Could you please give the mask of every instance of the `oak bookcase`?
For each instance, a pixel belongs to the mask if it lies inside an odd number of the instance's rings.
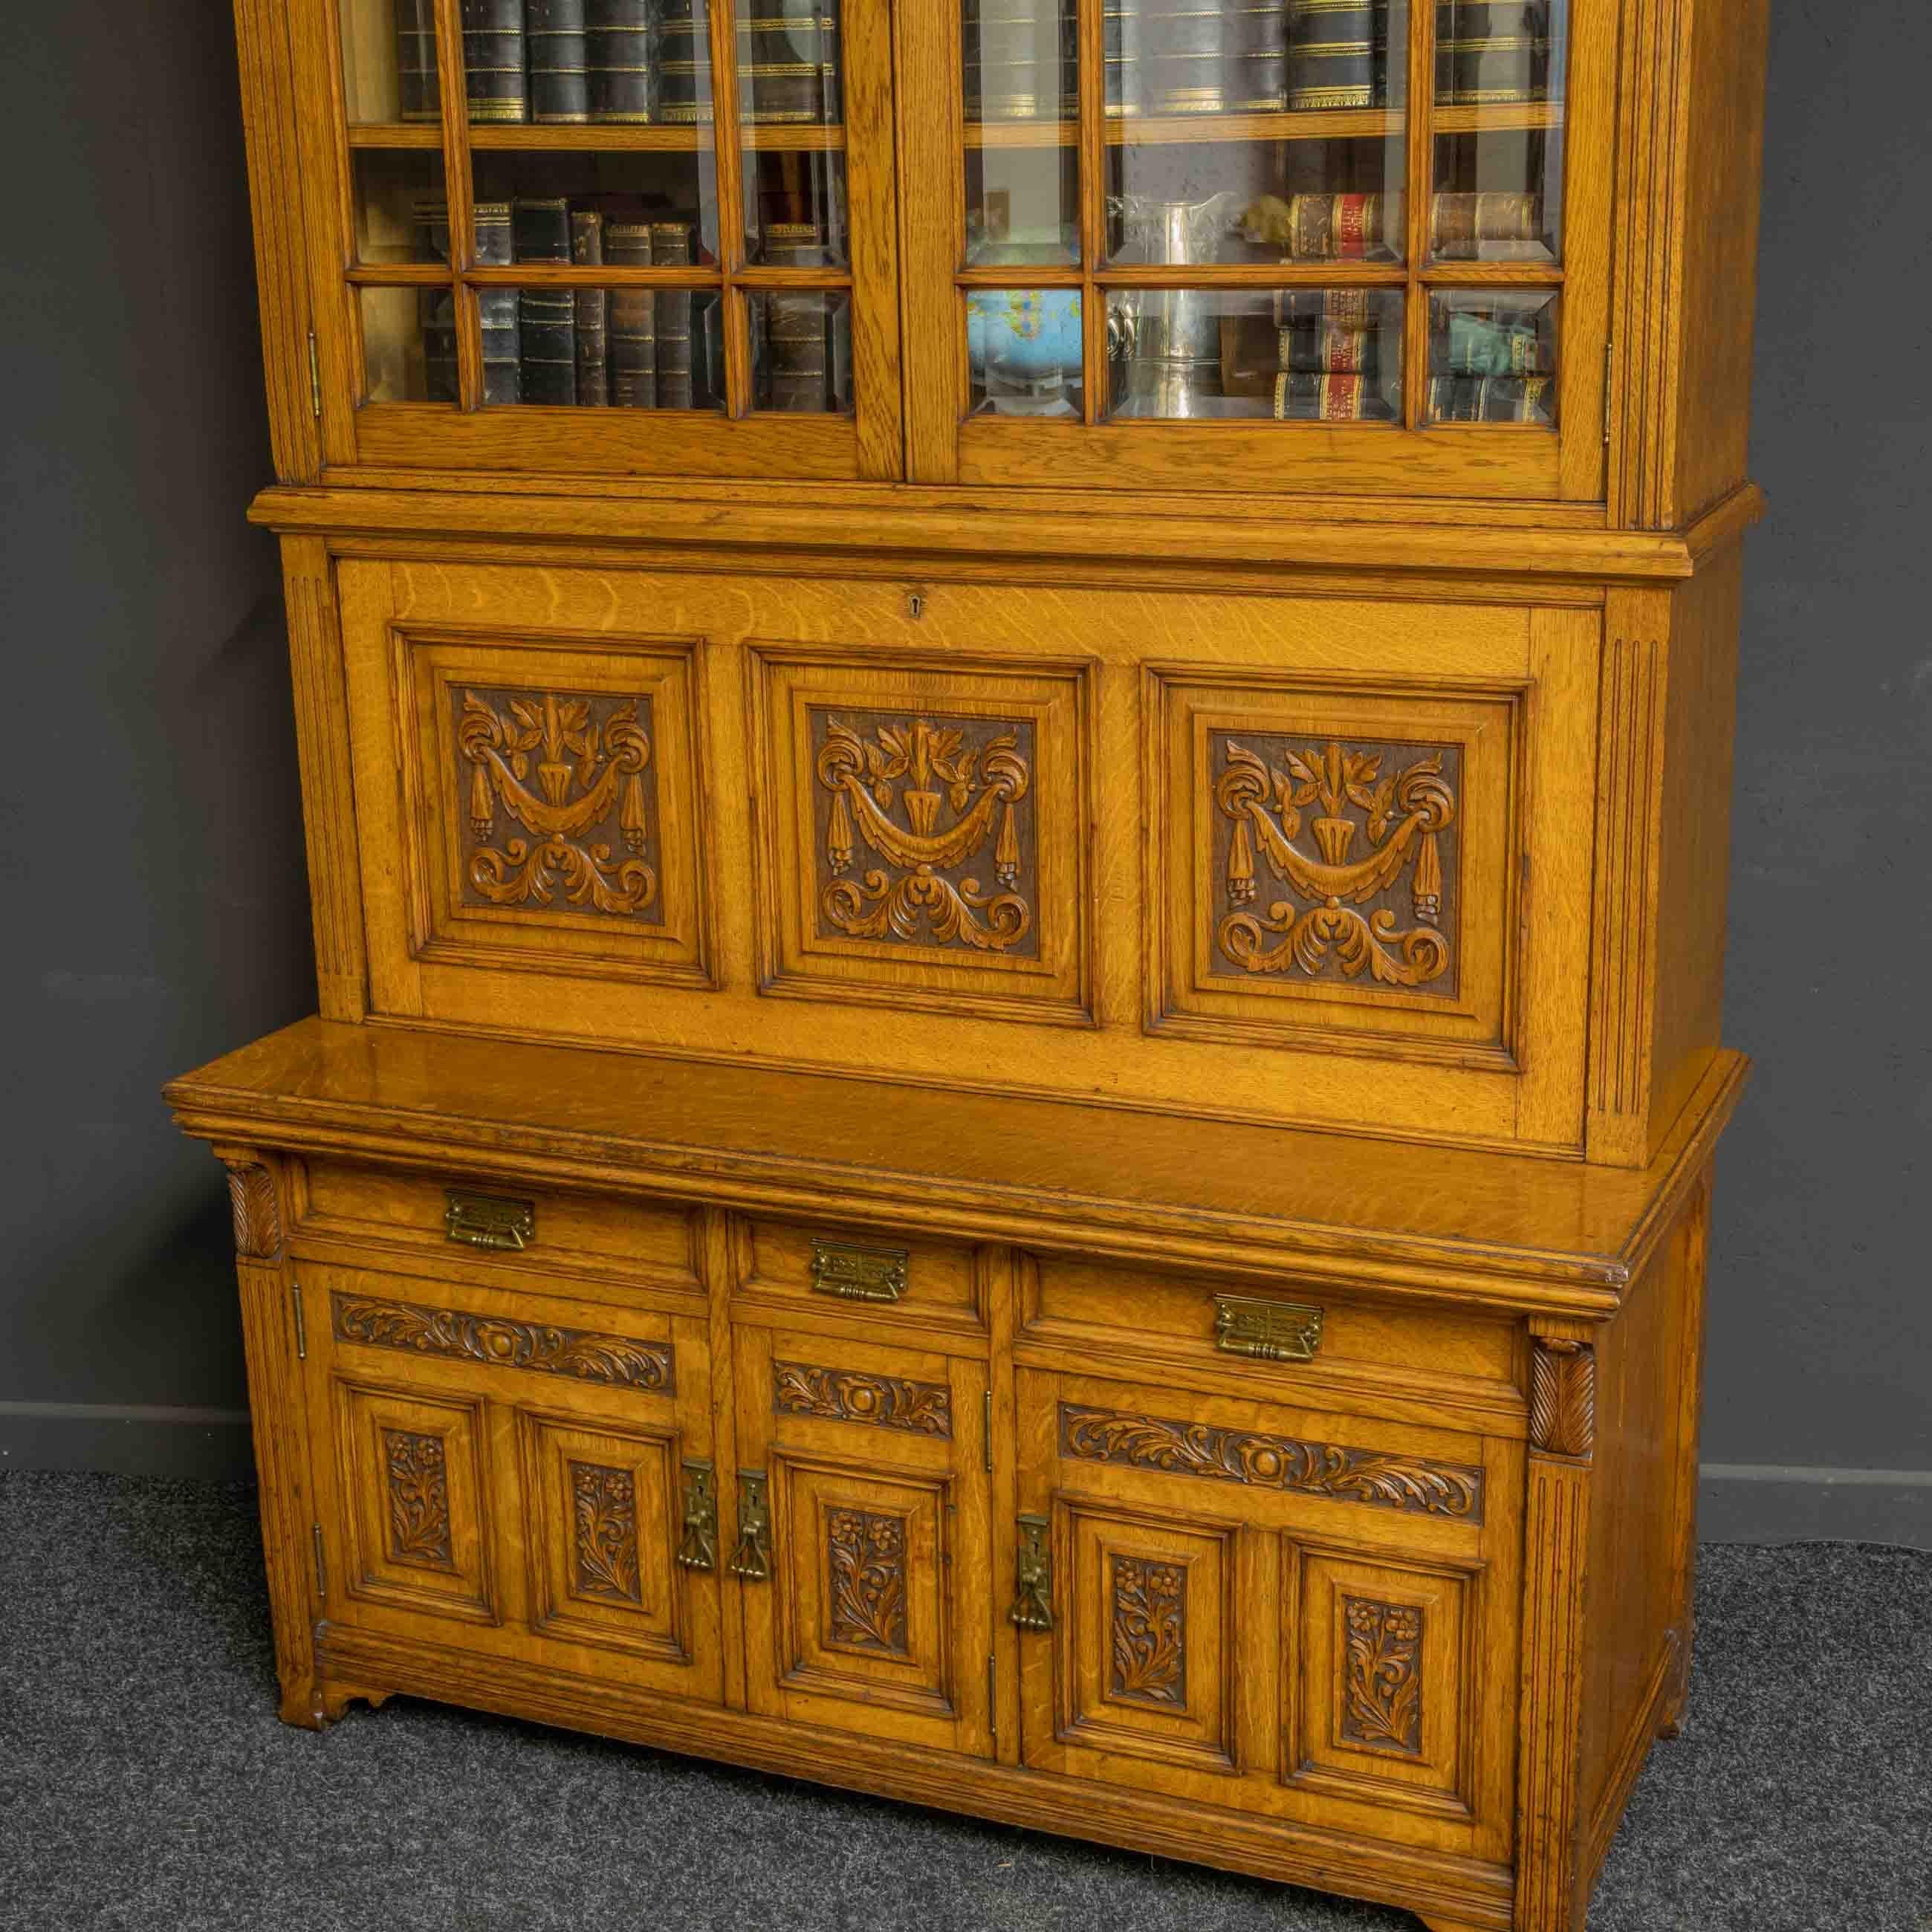
[[[1713,1150],[1745,1076],[1718,1035],[1741,541],[1762,506],[1744,472],[1765,14],[1761,0],[1388,0],[1186,9],[1137,0],[237,0],[276,482],[252,511],[282,547],[321,1012],[171,1086],[177,1117],[229,1166],[284,1717],[313,1726],[399,1692],[542,1720],[1393,1903],[1440,1932],[1573,1932],[1646,1753],[1682,1712],[1689,1658],[1705,1245]]]

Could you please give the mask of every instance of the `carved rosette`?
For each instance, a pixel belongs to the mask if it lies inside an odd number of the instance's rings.
[[[650,922],[661,920],[657,873],[650,860],[656,830],[650,700],[544,690],[481,691],[464,690],[453,723],[457,768],[463,799],[458,840],[463,896],[471,904],[505,907],[548,907],[559,898],[577,910]]]
[[[635,1604],[641,1603],[635,1480],[628,1470],[572,1461],[568,1466],[574,1511],[574,1567],[575,1587],[580,1594]]]
[[[1115,1555],[1112,1559],[1111,1695],[1163,1708],[1185,1708],[1186,1700],[1185,1676],[1186,1565],[1156,1559]]]
[[[257,1163],[229,1163],[228,1173],[235,1243],[238,1255],[244,1258],[273,1260],[280,1258],[282,1238],[278,1204],[274,1180],[267,1169]]]
[[[1069,1457],[1304,1494],[1415,1514],[1477,1522],[1482,1520],[1484,1475],[1480,1468],[1257,1432],[1060,1404],[1060,1451]]]
[[[416,1304],[336,1293],[332,1298],[333,1332],[340,1341],[563,1376],[580,1380],[644,1390],[670,1392],[674,1386],[674,1351],[668,1343],[647,1343],[621,1336],[482,1316]]]
[[[1422,1690],[1420,1666],[1424,1612],[1418,1607],[1349,1596],[1343,1598],[1345,1667],[1340,1736],[1343,1741],[1367,1749],[1419,1758],[1421,1755]]]
[[[830,1641],[896,1656],[908,1655],[904,1522],[901,1516],[848,1509],[832,1510],[826,1523]]]
[[[1530,1428],[1532,1446],[1545,1454],[1586,1460],[1593,1454],[1594,1412],[1594,1348],[1577,1340],[1537,1337],[1531,1362]]]
[[[1222,974],[1287,974],[1316,981],[1369,980],[1383,986],[1454,993],[1458,860],[1455,838],[1460,748],[1341,741],[1312,746],[1279,736],[1217,731],[1210,734],[1213,796],[1220,816],[1215,840],[1214,972]],[[1263,900],[1264,874],[1278,890]]]
[[[821,934],[995,953],[1037,954],[1035,837],[1031,804],[1034,728],[1030,721],[916,716],[814,709],[812,716],[815,763],[818,914]]]
[[[397,1562],[428,1568],[454,1570],[444,1444],[440,1436],[386,1428],[382,1432],[388,1486],[390,1556]]]
[[[949,1439],[952,1434],[950,1392],[946,1387],[902,1378],[780,1360],[774,1362],[774,1413],[854,1423]]]

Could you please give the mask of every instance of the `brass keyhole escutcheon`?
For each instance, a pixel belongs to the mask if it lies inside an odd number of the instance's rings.
[[[926,607],[926,600],[922,593],[916,592],[908,592],[906,601],[907,612],[909,618],[916,622],[922,617]]]

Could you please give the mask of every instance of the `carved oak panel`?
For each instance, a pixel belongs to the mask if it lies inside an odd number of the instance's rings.
[[[949,1440],[952,1434],[950,1390],[945,1386],[904,1378],[782,1360],[773,1360],[773,1413],[854,1423]]]
[[[1340,1735],[1344,1742],[1372,1750],[1386,1750],[1414,1758],[1421,1756],[1423,1682],[1421,1666],[1424,1611],[1420,1608],[1345,1594],[1342,1605],[1346,1630]]]
[[[1109,1694],[1117,1698],[1136,1699],[1154,1706],[1186,1708],[1186,1568],[1136,1556],[1116,1554],[1111,1559],[1112,1594]]]
[[[641,1604],[635,1477],[626,1469],[572,1460],[568,1464],[574,1507],[572,1560],[574,1588],[583,1596],[607,1598],[621,1603]]]
[[[453,1570],[448,1496],[443,1443],[440,1436],[386,1428],[381,1432],[387,1479],[388,1554],[392,1562],[447,1570]]]
[[[902,1657],[908,1655],[906,1563],[906,1519],[902,1516],[844,1508],[831,1512],[826,1522],[826,1560],[829,1581],[826,1642]]]

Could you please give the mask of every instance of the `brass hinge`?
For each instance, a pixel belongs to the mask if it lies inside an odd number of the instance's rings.
[[[317,1522],[312,1525],[312,1533],[316,1598],[318,1600],[326,1601],[326,1576],[322,1533],[320,1524]]]
[[[290,1289],[292,1304],[297,1356],[299,1360],[305,1360],[307,1354],[304,1307],[302,1291],[298,1283],[291,1281]]]
[[[1605,448],[1610,447],[1612,441],[1612,411],[1614,341],[1606,340],[1605,351],[1603,400],[1603,442]]]
[[[993,1442],[993,1393],[989,1388],[984,1394],[983,1466],[986,1473],[992,1473],[994,1468]]]
[[[312,416],[319,421],[322,414],[322,386],[316,336],[314,329],[308,331],[308,350]]]
[[[986,1686],[988,1726],[989,1737],[996,1750],[998,1736],[997,1722],[998,1699],[997,1690],[997,1661],[995,1654],[989,1652],[986,1661]]]

